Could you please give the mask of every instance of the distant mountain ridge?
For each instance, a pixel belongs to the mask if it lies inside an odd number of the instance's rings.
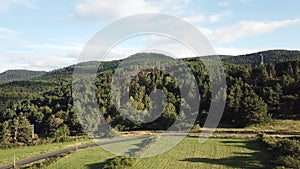
[[[45,71],[16,70],[10,70],[0,73],[0,84],[6,83],[14,81],[35,80],[47,80],[48,78],[53,79],[59,79],[66,75],[70,78],[71,77],[75,67],[78,69],[82,69],[82,71],[87,71],[96,65],[99,66],[98,72],[107,70],[111,70],[117,67],[122,60],[116,60],[112,61],[105,61],[107,62],[94,61],[84,62],[62,68],[47,72]],[[300,60],[300,51],[292,50],[269,50],[265,51],[243,55],[234,56],[232,55],[220,55],[220,57],[223,62],[237,64],[256,66],[261,64],[262,58],[263,55],[263,64],[273,63],[273,64],[278,62],[294,60]],[[133,58],[143,57],[146,59],[152,57],[157,58],[161,56],[165,56],[166,55],[151,53],[138,53],[131,56]],[[183,60],[189,60],[194,58],[186,58]],[[210,56],[205,57],[209,58]]]
[[[237,64],[249,65],[254,66],[260,65],[262,60],[262,55],[263,57],[263,62],[264,64],[273,63],[273,64],[278,62],[294,60],[300,60],[300,51],[292,50],[270,50],[266,51],[263,51],[255,53],[243,55],[233,56],[229,56],[221,55],[220,57],[223,62],[227,62]]]
[[[21,70],[8,70],[0,74],[0,84],[4,83],[13,82],[11,81],[16,81],[31,80],[32,79],[43,75],[46,74],[46,71],[39,71]]]

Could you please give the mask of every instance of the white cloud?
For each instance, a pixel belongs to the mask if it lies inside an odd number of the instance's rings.
[[[25,48],[30,49],[31,53],[31,55],[38,57],[39,56],[43,56],[54,57],[62,61],[62,65],[65,59],[71,59],[75,60],[79,56],[81,51],[83,47],[83,44],[75,43],[60,43],[62,44],[56,43],[58,44],[34,44],[24,45]]]
[[[232,11],[222,11],[222,12],[214,14],[208,17],[210,18],[208,19],[210,23],[214,23],[219,21],[223,19],[225,17],[231,15]]]
[[[3,27],[0,27],[0,41],[1,39],[4,40],[11,40],[11,38],[16,36],[18,33],[17,31]]]
[[[215,50],[218,55],[241,55],[253,53],[265,50],[267,49],[246,49],[242,48],[228,47],[215,47]]]
[[[169,38],[169,37],[158,35],[148,35],[136,40],[140,40],[140,42],[138,41],[135,42],[143,43],[144,45],[144,50],[147,49],[155,50],[160,51],[164,51],[164,52],[172,54],[175,58],[194,57],[195,57],[195,54],[186,46],[180,42],[174,39]]]
[[[75,17],[78,17],[83,19],[92,20],[102,19],[107,20],[123,17],[136,14],[143,13],[165,13],[172,14],[176,13],[177,15],[185,12],[189,0],[180,0],[176,1],[168,0],[160,0],[162,1],[155,0],[149,1],[151,0],[112,0],[108,1],[90,0],[81,0],[76,7],[76,14],[72,15]]]
[[[222,27],[214,30],[206,28],[200,28],[201,31],[211,40],[215,42],[231,42],[244,37],[251,36],[259,35],[265,33],[271,32],[281,28],[287,27],[295,25],[300,24],[300,19],[296,18],[298,19],[291,19],[276,21],[246,21],[240,22],[234,25]]]
[[[233,3],[237,3],[244,4],[249,3],[253,0],[225,0],[220,2],[219,1],[218,5],[224,7],[232,6],[230,5]]]
[[[253,0],[233,0],[239,3],[248,3],[252,1]]]
[[[89,18],[94,19],[107,17],[112,18],[117,18],[123,16],[127,16],[133,14],[148,12],[157,12],[159,11],[157,7],[151,2],[140,0],[130,0],[126,1],[116,0],[105,1],[91,0],[83,0],[82,2],[77,5],[76,10],[79,16],[86,18]]]
[[[37,8],[31,0],[1,0],[0,3],[0,11],[4,11],[7,10],[13,6],[18,5],[23,6],[34,9]]]
[[[218,5],[221,6],[230,6],[230,2],[228,1],[221,1],[223,2],[219,2]]]
[[[1,66],[0,72],[10,69],[18,69],[41,70],[51,70],[71,65],[72,64],[77,63],[77,59],[80,54],[81,50],[83,46],[82,44],[74,43],[61,43],[57,42],[52,44],[51,43],[47,44],[48,43],[42,44],[19,44],[21,49],[8,50],[0,51],[0,61],[1,59],[0,68]]]
[[[221,11],[223,12],[216,13],[212,15],[209,16],[203,15],[198,14],[196,15],[193,14],[183,18],[185,20],[188,22],[189,22],[193,24],[202,23],[208,21],[209,23],[213,23],[221,21],[221,20],[230,15],[231,15],[232,11]]]
[[[25,45],[26,48],[29,48],[39,50],[64,50],[68,51],[73,50],[77,50],[81,49],[83,45],[81,44],[74,43],[71,43],[67,44],[33,44]]]
[[[203,15],[194,15],[196,16],[192,16],[184,17],[183,19],[192,24],[200,23],[206,21],[207,19],[207,17]]]
[[[0,27],[0,32],[3,33],[14,33],[17,31],[14,31],[14,30],[2,27]]]
[[[40,52],[34,51],[27,52],[23,51],[8,51],[6,52],[1,52],[1,60],[0,67],[2,68],[1,71],[4,71],[10,69],[18,69],[39,70],[47,70],[47,71],[66,66],[76,63],[76,58],[68,57],[61,57],[61,56],[49,53]]]

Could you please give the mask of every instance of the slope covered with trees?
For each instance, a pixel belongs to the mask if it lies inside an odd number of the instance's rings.
[[[194,90],[185,91],[189,97],[182,99],[179,83],[168,72],[158,69],[147,69],[135,74],[130,82],[129,99],[131,105],[138,110],[134,117],[147,118],[152,116],[150,109],[158,111],[150,102],[154,100],[150,95],[151,91],[160,89],[166,97],[166,102],[162,99],[156,99],[157,103],[165,105],[161,115],[153,121],[146,123],[140,123],[138,119],[134,121],[124,118],[124,114],[130,115],[133,111],[126,109],[122,113],[117,109],[118,104],[123,105],[122,100],[112,97],[111,84],[115,69],[121,61],[103,62],[93,62],[81,63],[78,67],[84,77],[89,76],[90,70],[95,65],[99,66],[97,77],[95,81],[96,90],[91,90],[87,87],[72,89],[72,74],[75,66],[68,67],[50,72],[43,76],[30,81],[24,81],[1,84],[0,91],[5,95],[0,98],[3,105],[0,115],[0,138],[2,143],[7,143],[15,142],[28,143],[31,130],[29,130],[31,124],[35,124],[35,132],[40,137],[51,137],[58,141],[63,139],[68,135],[82,134],[83,130],[77,118],[80,114],[76,114],[75,109],[85,113],[86,127],[90,129],[101,128],[102,124],[97,118],[101,113],[107,122],[118,131],[133,130],[164,130],[168,128],[178,119],[186,119],[188,111],[197,116],[196,124],[203,125],[208,113],[211,101],[210,80],[205,66],[199,58],[187,58],[182,60],[190,69],[196,79],[200,95],[200,110],[189,105],[189,101],[198,98]],[[243,127],[255,124],[266,123],[272,118],[299,119],[300,85],[300,61],[294,60],[292,61],[285,61],[255,66],[239,64],[224,63],[227,83],[227,93],[225,109],[220,125],[228,125],[232,127]],[[73,101],[72,90],[79,90],[88,95],[76,96],[81,99]],[[177,129],[184,129],[192,126],[184,121],[174,127]],[[97,107],[93,104],[90,96],[96,94]],[[185,76],[186,84],[191,81],[193,77]],[[138,54],[134,57],[141,55],[148,57],[154,54]],[[183,69],[178,69],[177,73],[182,73]]]

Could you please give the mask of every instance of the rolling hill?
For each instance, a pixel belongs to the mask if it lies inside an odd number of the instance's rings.
[[[237,64],[247,65],[256,66],[261,64],[261,56],[263,56],[263,60],[264,64],[270,63],[274,63],[273,64],[278,62],[296,60],[300,60],[300,51],[280,50],[267,50],[269,51],[264,51],[250,54],[234,56],[226,56],[224,55],[220,56],[221,60],[224,62],[232,63]]]
[[[30,80],[37,77],[44,75],[47,72],[43,71],[39,71],[21,70],[8,70],[0,74],[0,84],[6,83],[14,81],[17,81]]]

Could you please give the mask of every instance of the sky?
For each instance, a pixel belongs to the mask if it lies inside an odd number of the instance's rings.
[[[51,70],[77,63],[81,52],[88,40],[97,32],[114,21],[127,16],[144,13],[160,13],[175,16],[192,24],[204,34],[212,45],[217,54],[239,55],[266,50],[277,49],[300,50],[299,42],[300,40],[300,14],[299,10],[300,0],[190,0],[96,0],[62,0],[58,1],[48,0],[0,0],[0,73],[9,69]],[[137,52],[148,48],[159,49],[159,46],[169,46],[165,48],[178,55],[178,57],[189,57],[191,56],[186,49],[182,49],[164,37],[159,37],[152,35],[144,35],[146,36],[132,38],[117,46],[113,51],[120,57],[128,54]]]

